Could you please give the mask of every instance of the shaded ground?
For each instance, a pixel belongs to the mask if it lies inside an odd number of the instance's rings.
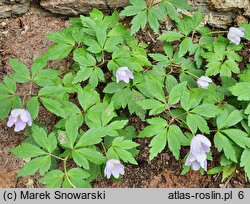
[[[104,179],[97,179],[93,184],[94,187],[167,187],[250,187],[250,183],[246,183],[244,173],[237,171],[230,180],[221,185],[221,176],[203,176],[196,172],[192,171],[190,173],[181,176],[182,163],[175,161],[170,152],[166,150],[151,162],[148,161],[149,150],[148,145],[149,141],[145,140],[137,140],[141,145],[139,148],[141,152],[137,159],[139,166],[127,165],[125,171],[126,173],[122,180],[118,182]],[[51,14],[41,10],[33,5],[29,13],[17,18],[5,19],[6,26],[0,26],[0,81],[2,81],[4,75],[10,74],[10,68],[7,62],[7,57],[13,57],[24,62],[27,66],[31,65],[33,60],[39,55],[44,53],[51,44],[51,42],[45,38],[45,34],[51,32],[60,30],[65,27],[66,19]],[[25,161],[19,160],[9,153],[9,148],[17,146],[25,137],[19,133],[14,133],[13,129],[6,128],[6,120],[0,122],[0,187],[39,187],[37,180],[39,175],[31,177],[17,178],[16,175],[19,169],[24,165]],[[56,119],[53,115],[43,110],[37,121],[44,124],[48,127],[52,127]],[[139,130],[143,128],[143,124],[140,124],[137,119],[131,115],[130,123],[138,128]],[[51,63],[49,66],[53,68],[59,68],[66,65],[65,61]],[[25,91],[26,87],[22,86],[20,91]]]

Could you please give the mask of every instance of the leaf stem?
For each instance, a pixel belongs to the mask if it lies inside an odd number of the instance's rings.
[[[228,31],[213,31],[208,33],[209,34],[215,34],[224,33],[228,33]]]
[[[104,151],[104,153],[107,158],[108,159],[109,159],[105,146],[103,142],[101,142],[102,147]]]
[[[68,175],[67,168],[66,164],[67,164],[68,155],[64,160],[64,171],[66,178],[70,184],[73,188],[77,188],[76,187],[71,181]]]
[[[65,161],[65,159],[64,159],[52,154],[49,155],[59,160]]]

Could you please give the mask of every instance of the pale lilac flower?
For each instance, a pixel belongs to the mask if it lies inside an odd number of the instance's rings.
[[[187,158],[185,165],[188,166],[192,165],[192,169],[195,171],[197,171],[201,168],[203,168],[206,172],[207,170],[207,161],[206,159],[199,161],[194,157],[192,153],[191,152]]]
[[[198,77],[197,84],[200,88],[207,89],[208,89],[209,85],[209,83],[212,83],[212,81],[209,77],[203,76],[202,75],[199,79]]]
[[[207,170],[207,159],[206,161],[207,156],[206,153],[208,153],[210,151],[211,143],[208,138],[200,134],[197,134],[196,136],[192,138],[190,148],[190,153],[186,161],[185,165],[188,166],[192,165],[193,170],[197,171],[199,168],[203,168],[206,172]]]
[[[111,174],[116,178],[120,177],[119,176],[119,174],[124,175],[124,167],[120,162],[119,160],[111,159],[107,161],[106,166],[104,171],[104,175],[109,179],[111,176]]]
[[[241,37],[244,37],[244,28],[239,28],[231,27],[229,30],[227,37],[231,42],[237,45],[239,45],[241,41]]]
[[[132,73],[128,68],[129,67],[120,67],[116,72],[116,77],[117,83],[120,81],[124,81],[125,83],[129,83],[130,78],[131,79],[134,79],[134,77]]]
[[[11,115],[9,117],[9,121],[8,119],[7,126],[9,127],[13,127],[11,126],[15,125],[15,127],[14,131],[17,132],[24,130],[27,124],[30,126],[32,125],[32,119],[30,113],[25,109],[15,109],[11,111]]]
[[[191,143],[191,147],[190,145],[191,150],[190,151],[197,157],[198,155],[196,154],[208,153],[210,151],[211,143],[208,138],[203,135],[199,134],[196,135],[196,136],[192,138]]]

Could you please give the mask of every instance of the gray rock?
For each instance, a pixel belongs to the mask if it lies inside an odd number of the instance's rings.
[[[16,3],[14,2],[13,4],[5,3],[2,1],[0,3],[0,18],[5,18],[10,17],[14,14],[15,15],[20,15],[26,13],[28,11],[30,4],[30,0],[26,0],[24,1],[22,0],[23,3]]]
[[[108,9],[106,2],[106,0],[41,0],[40,2],[41,6],[53,13],[61,14],[66,15],[73,15],[75,16],[81,14],[86,14],[94,8],[98,8],[104,10],[104,11]]]
[[[122,8],[128,5],[129,5],[129,1],[127,0],[106,0],[107,2],[108,7],[113,8]]]

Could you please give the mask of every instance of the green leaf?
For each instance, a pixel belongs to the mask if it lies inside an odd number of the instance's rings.
[[[18,157],[23,159],[35,157],[44,155],[48,154],[48,153],[36,146],[28,143],[22,143],[22,144],[14,148],[11,148],[10,151],[12,153]]]
[[[63,117],[64,119],[65,115],[66,115],[62,104],[56,100],[48,98],[42,97],[40,98],[43,105],[44,105],[46,109],[55,114],[58,116]]]
[[[164,5],[169,16],[169,17],[175,21],[178,21],[179,19],[179,15],[178,11],[173,7],[175,6],[171,6],[173,5],[167,3],[167,4]]]
[[[72,80],[72,84],[78,84],[76,83],[81,82],[87,80],[89,78],[90,78],[91,75],[93,71],[93,68],[85,68],[83,69],[78,72],[77,73],[77,74],[73,81]]]
[[[149,115],[155,115],[161,113],[165,110],[166,110],[166,105],[156,100],[152,99],[145,99],[147,100],[138,101],[137,104],[142,107],[142,108],[146,110],[150,110]]]
[[[223,149],[223,151],[226,157],[227,158],[235,162],[237,162],[236,154],[235,150],[233,146],[233,144],[226,136],[225,137],[222,133],[218,132],[215,134],[214,141],[215,147],[217,148],[220,153]]]
[[[75,146],[75,148],[84,147],[100,143],[103,137],[107,135],[107,132],[105,128],[91,128],[93,129],[89,129],[86,133],[82,134],[78,142]]]
[[[106,30],[105,28],[104,28],[100,25],[96,27],[96,34],[97,40],[101,48],[104,48],[105,43],[107,35]]]
[[[143,0],[138,0],[136,1],[129,1],[134,5],[128,6],[126,6],[122,12],[121,11],[120,16],[132,16],[137,15],[140,11],[144,10],[147,6],[146,2]]]
[[[103,155],[103,154],[98,151],[94,149],[88,148],[81,148],[77,150],[80,154],[88,160],[94,163],[99,165],[104,163],[106,160],[106,159]]]
[[[125,150],[131,149],[136,147],[139,146],[138,144],[130,140],[124,140],[124,137],[117,137],[113,140],[112,145],[113,147],[117,147]]]
[[[173,0],[168,0],[166,1],[172,4],[178,8],[185,10],[188,10],[192,8],[187,2],[186,0],[177,0],[179,1]]]
[[[100,98],[98,92],[93,89],[89,86],[86,86],[82,89],[80,86],[78,89],[78,99],[84,111],[86,111],[92,106],[100,102]]]
[[[166,83],[165,81],[167,92],[170,93],[171,89],[177,85],[178,83],[175,77],[171,75],[168,75],[166,78]]]
[[[43,70],[37,74],[34,78],[34,83],[35,83],[40,86],[50,86],[54,85],[54,82],[57,78],[60,73],[58,70],[48,69],[44,69],[46,70]]]
[[[201,105],[196,107],[189,112],[194,113],[195,113],[202,116],[210,118],[217,116],[220,112],[220,109],[216,106],[212,104],[203,104]]]
[[[55,43],[62,44],[68,44],[73,46],[75,45],[75,41],[73,37],[68,33],[65,31],[60,31],[62,32],[57,32],[51,33],[46,35],[46,37]]]
[[[158,155],[158,153],[162,152],[162,150],[166,147],[167,143],[167,129],[165,129],[163,130],[154,137],[151,141],[149,145],[151,147],[150,152],[149,160],[151,160]]]
[[[220,166],[216,167],[215,167],[211,169],[207,172],[208,175],[212,175],[217,174],[222,172],[224,167]]]
[[[39,104],[38,97],[34,96],[35,97],[31,97],[27,103],[26,108],[29,112],[33,120],[35,120],[37,118],[39,111]]]
[[[202,117],[198,115],[189,113],[188,115],[187,113],[187,117],[186,120],[189,127],[193,134],[196,134],[198,128],[202,133],[206,133],[209,134],[209,128],[205,119]]]
[[[250,96],[249,92],[250,88],[250,82],[242,82],[238,83],[229,90],[231,91],[233,95],[238,97],[238,100],[250,100]]]
[[[159,11],[152,7],[149,7],[148,10],[148,21],[151,28],[152,28],[155,33],[158,33],[159,28],[159,24],[158,20],[160,20],[157,15],[157,11],[158,13]]]
[[[84,153],[83,155],[79,149],[75,149],[74,151],[73,149],[72,155],[74,162],[81,167],[86,168],[84,169],[89,169],[89,164],[88,160],[84,157]]]
[[[150,94],[151,94],[156,98],[161,101],[164,102],[166,101],[163,89],[163,85],[158,81],[155,79],[146,78],[146,82],[147,88]]]
[[[18,177],[32,175],[39,170],[40,174],[43,175],[44,175],[45,172],[48,171],[51,165],[51,157],[49,156],[42,156],[44,157],[40,157],[33,159],[26,164],[19,172],[17,175]]]
[[[75,61],[79,63],[79,64],[82,68],[85,67],[94,67],[96,65],[96,61],[95,57],[88,53],[85,49],[81,48],[77,48],[74,52],[74,53],[73,57]]]
[[[62,171],[58,170],[53,170],[49,172],[42,178],[40,180],[39,178],[39,182],[46,185],[46,188],[60,188],[64,177],[64,173]]]
[[[88,181],[84,180],[85,179],[91,176],[90,175],[87,171],[86,171],[82,169],[78,168],[73,168],[68,171],[68,176],[71,181],[76,188],[90,188],[91,186]]]
[[[36,58],[33,63],[31,67],[32,74],[32,78],[33,78],[46,66],[48,58],[47,60],[46,56],[40,56]]]
[[[4,77],[4,81],[3,81],[7,89],[7,93],[14,94],[15,94],[17,87],[16,88],[16,83],[10,78],[6,76]]]
[[[145,10],[139,13],[132,19],[131,24],[132,24],[130,32],[132,35],[136,33],[136,32],[140,30],[140,28],[143,29],[145,28],[147,21],[147,11]]]
[[[240,166],[243,167],[244,167],[244,169],[249,179],[250,177],[250,149],[248,148],[246,148],[243,153],[241,157]]]
[[[38,95],[41,97],[58,97],[56,96],[60,95],[64,94],[68,92],[68,88],[60,86],[46,86],[41,89],[40,90]]]
[[[169,149],[170,149],[177,161],[179,158],[181,146],[180,142],[178,138],[179,137],[181,136],[177,135],[177,133],[179,133],[178,127],[174,125],[171,125],[169,128],[167,135],[168,145]]]
[[[230,166],[226,166],[223,168],[222,181],[222,182],[227,178],[234,173],[236,169],[236,165],[232,165]]]
[[[182,94],[185,89],[186,89],[187,82],[183,82],[179,84],[178,84],[172,88],[169,94],[168,104],[171,105],[173,105],[179,102]]]
[[[229,114],[228,113],[225,109],[222,114],[218,116],[217,121],[217,125],[219,129],[222,129],[231,127],[235,125],[240,122],[243,118],[241,112],[239,110],[235,110]]]
[[[2,99],[1,97],[0,110],[1,110],[0,115],[0,119],[3,119],[7,117],[9,113],[12,106],[13,100],[12,102],[12,98],[8,95],[7,94],[6,98]]]
[[[120,148],[114,147],[114,149],[119,157],[122,161],[131,163],[132,164],[137,164],[137,163],[132,154],[128,151],[124,149]]]
[[[44,128],[36,126],[37,125],[33,125],[32,128],[32,136],[38,144],[38,145],[47,150],[50,149],[47,147],[49,147],[47,139],[47,134],[45,130],[44,129]]]
[[[140,133],[138,136],[138,138],[151,137],[160,133],[165,129],[168,123],[167,122],[167,121],[161,118],[151,118],[153,119],[148,119],[147,122],[152,125],[150,125],[146,126]]]
[[[159,37],[158,38],[158,39],[164,41],[168,42],[172,42],[180,39],[183,37],[185,37],[181,34],[173,31],[169,31],[164,33]]]
[[[47,55],[49,60],[59,60],[63,59],[68,56],[71,51],[73,50],[74,46],[67,44],[57,44],[55,45],[54,45],[47,50],[46,55],[46,57]]]
[[[66,120],[65,126],[67,139],[69,148],[73,149],[74,147],[74,145],[78,135],[78,123],[76,115],[71,117]]]
[[[179,47],[180,46],[179,50],[178,55],[179,58],[185,55],[188,51],[192,42],[190,38],[188,37],[184,38],[184,40],[180,43]]]
[[[243,148],[247,148],[246,147],[250,148],[250,138],[247,133],[242,131],[243,130],[235,129],[228,129],[220,131],[223,132],[225,134],[239,146]]]
[[[15,73],[11,75],[17,82],[22,83],[26,83],[30,81],[30,73],[28,69],[24,64],[17,60],[10,58],[9,61],[12,68],[15,72]]]
[[[117,121],[114,121],[108,125],[108,128],[110,128],[114,130],[119,130],[123,128],[128,124],[128,120],[121,120]]]

